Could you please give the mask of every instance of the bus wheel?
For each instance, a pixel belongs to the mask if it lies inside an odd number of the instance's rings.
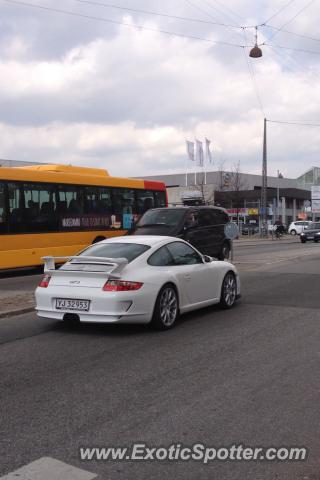
[[[92,242],[92,244],[94,244],[101,241],[105,239],[105,237],[101,236],[99,236],[95,238]]]

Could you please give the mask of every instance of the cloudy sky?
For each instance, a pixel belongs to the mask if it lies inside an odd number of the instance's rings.
[[[112,175],[150,175],[160,173],[184,172],[187,165],[185,139],[208,138],[212,141],[214,162],[209,169],[217,169],[222,162],[226,170],[239,161],[243,172],[261,173],[263,119],[320,124],[320,37],[319,30],[320,0],[161,0],[109,0],[87,0],[0,0],[0,158],[106,167]],[[320,127],[268,123],[268,174],[275,175],[278,168],[285,176],[296,177],[312,165],[320,165]],[[262,43],[263,57],[255,60],[249,59],[248,50],[254,45],[254,28],[237,28],[265,24],[258,31],[258,43]]]

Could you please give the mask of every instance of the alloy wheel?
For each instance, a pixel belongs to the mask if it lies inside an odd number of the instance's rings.
[[[223,285],[223,298],[226,305],[226,306],[230,307],[234,304],[236,297],[236,280],[233,274],[232,273],[228,273],[225,277]]]
[[[177,316],[178,308],[178,303],[177,296],[174,289],[168,286],[162,291],[159,304],[160,314],[160,319],[164,326],[169,327],[175,322]]]

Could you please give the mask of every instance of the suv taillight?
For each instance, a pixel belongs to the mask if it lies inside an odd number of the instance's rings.
[[[47,288],[49,284],[51,277],[50,275],[43,275],[43,276],[38,286],[43,288]]]
[[[121,291],[132,291],[140,289],[144,283],[131,281],[115,280],[108,280],[103,287],[103,291],[108,291],[112,292]]]

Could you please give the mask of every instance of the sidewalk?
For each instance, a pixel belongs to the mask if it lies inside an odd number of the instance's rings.
[[[249,246],[269,244],[274,242],[288,244],[296,243],[300,243],[300,238],[298,235],[296,236],[285,235],[279,239],[270,235],[267,237],[261,237],[256,235],[254,236],[243,236],[238,239],[234,239],[234,246]]]
[[[19,291],[19,294],[15,291],[8,291],[0,294],[0,319],[16,315],[30,312],[34,311],[35,302],[34,297],[34,292],[26,291],[27,292]]]

